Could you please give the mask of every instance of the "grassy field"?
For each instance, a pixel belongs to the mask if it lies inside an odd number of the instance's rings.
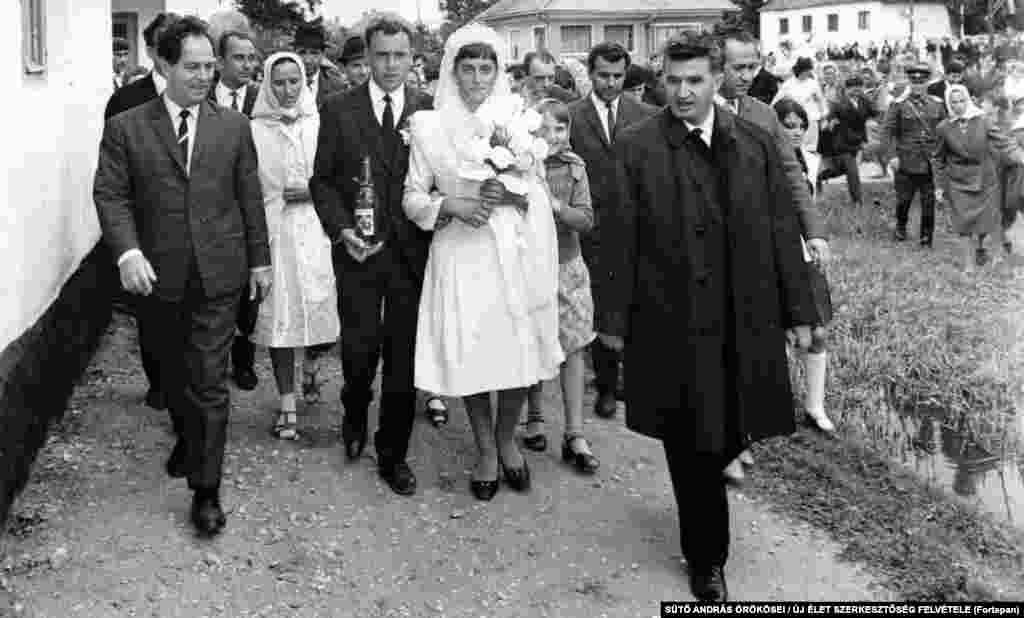
[[[768,442],[755,449],[757,464],[750,486],[779,510],[824,528],[845,546],[846,557],[866,562],[907,599],[928,600],[1024,599],[1024,535],[946,494],[928,488],[885,456],[893,419],[923,410],[957,426],[969,426],[993,451],[1020,438],[1010,429],[1022,392],[1024,308],[1024,269],[1009,259],[967,275],[959,270],[956,240],[948,231],[948,215],[940,212],[934,251],[921,250],[916,243],[916,207],[912,212],[910,241],[896,244],[891,238],[894,196],[889,183],[868,184],[862,212],[852,212],[843,187],[827,187],[822,204],[833,234],[834,260],[828,270],[835,311],[830,340],[831,352],[827,404],[841,431],[841,440],[829,440],[804,429],[793,439]]]

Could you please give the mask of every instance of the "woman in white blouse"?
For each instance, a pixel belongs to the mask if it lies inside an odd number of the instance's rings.
[[[827,102],[819,82],[815,77],[813,61],[806,57],[799,57],[793,67],[793,76],[782,84],[772,103],[773,105],[780,100],[787,98],[794,100],[805,109],[809,122],[809,126],[805,136],[805,149],[816,153],[821,120],[826,116],[828,111]]]
[[[515,432],[529,386],[556,376],[563,356],[558,338],[557,289],[558,263],[555,224],[540,165],[526,175],[528,207],[523,211],[502,199],[503,193],[479,188],[460,180],[460,170],[477,158],[469,147],[476,138],[489,138],[495,129],[489,112],[512,96],[502,57],[503,41],[492,29],[473,23],[454,33],[447,41],[433,111],[414,114],[411,126],[411,155],[404,200],[405,213],[421,228],[434,231],[419,310],[415,364],[415,386],[445,396],[463,396],[479,452],[470,487],[477,499],[490,500],[497,490],[500,469],[510,487],[524,492],[530,485],[529,469],[515,441]],[[491,395],[498,391],[496,420],[492,420]]]

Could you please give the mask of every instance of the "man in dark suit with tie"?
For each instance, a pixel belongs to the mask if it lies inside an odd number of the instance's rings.
[[[603,212],[610,207],[615,195],[614,179],[617,162],[613,147],[618,134],[627,127],[656,113],[656,108],[621,96],[625,74],[631,62],[630,54],[620,44],[605,42],[597,45],[590,51],[587,62],[593,89],[590,95],[573,103],[570,107],[572,117],[571,138],[572,149],[586,161],[596,225],[591,231],[581,237],[582,252],[592,274],[595,310],[599,310],[604,282],[600,275],[604,270],[600,262],[600,250],[603,226],[602,221]],[[619,380],[620,355],[604,346],[600,341],[595,341],[591,348],[591,357],[595,373],[598,395],[595,405],[595,415],[609,419],[616,414],[616,392]]]
[[[415,226],[404,214],[402,200],[410,150],[400,134],[412,113],[433,106],[429,97],[404,85],[412,63],[412,28],[400,18],[386,15],[376,18],[364,32],[371,68],[371,79],[362,86],[329,99],[323,108],[314,175],[309,183],[315,206],[327,236],[334,242],[334,262],[339,292],[339,313],[342,321],[341,354],[345,383],[341,396],[344,409],[342,436],[348,459],[358,459],[367,443],[368,409],[373,397],[372,386],[383,347],[383,372],[378,430],[374,438],[380,475],[398,495],[413,495],[417,480],[405,460],[414,419],[415,396],[413,362],[419,301],[431,235]],[[354,213],[362,160],[369,156],[377,200],[377,244],[368,245],[356,235]]]
[[[207,98],[216,63],[212,44],[203,22],[190,16],[171,24],[158,40],[158,61],[168,84],[162,96],[108,120],[104,131],[93,193],[105,239],[115,257],[124,289],[141,296],[140,322],[157,330],[162,384],[178,438],[165,469],[173,477],[186,477],[194,493],[191,518],[199,533],[216,534],[226,525],[219,494],[230,403],[226,372],[240,296],[248,279],[253,295],[266,295],[270,285],[270,252],[255,150],[247,119],[242,114],[210,104]]]
[[[791,433],[795,429],[786,351],[787,337],[806,348],[811,341],[810,327],[818,318],[801,249],[799,226],[774,136],[713,103],[722,79],[721,53],[715,40],[696,35],[668,43],[662,61],[669,104],[665,110],[624,130],[617,142],[621,199],[605,204],[602,246],[603,278],[610,284],[595,317],[596,331],[609,348],[624,349],[629,362],[626,421],[628,428],[663,442],[680,521],[680,539],[694,597],[703,603],[728,601],[724,570],[729,548],[729,507],[722,469],[743,447],[746,441]]]
[[[325,102],[331,95],[345,91],[344,82],[327,67],[323,66],[324,54],[327,45],[325,32],[322,26],[318,24],[301,24],[296,30],[293,39],[292,49],[303,59],[307,77],[307,84],[316,101],[318,108],[322,109]]]
[[[210,102],[235,110],[250,118],[260,88],[251,80],[259,66],[259,59],[255,45],[249,35],[238,31],[227,31],[217,40],[218,62],[218,74],[210,91]],[[238,331],[234,339],[231,354],[232,376],[237,386],[244,390],[254,390],[258,383],[258,378],[254,370],[254,348],[249,338],[253,334],[259,306],[249,301],[249,290],[243,290],[236,324]]]
[[[153,64],[153,70],[146,76],[136,81],[122,86],[109,99],[105,109],[104,119],[108,120],[116,115],[155,99],[164,90],[166,82],[157,61],[156,42],[163,31],[181,17],[173,13],[159,13],[143,31],[147,54]],[[153,409],[162,410],[166,408],[166,401],[160,381],[159,361],[157,354],[159,346],[151,341],[157,334],[146,328],[141,321],[137,320],[140,354],[144,371],[150,387],[145,397],[145,403]],[[117,298],[115,306],[137,314],[132,298],[125,299]]]

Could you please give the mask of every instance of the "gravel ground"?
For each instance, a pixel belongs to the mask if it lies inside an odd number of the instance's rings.
[[[276,400],[266,356],[258,358],[259,388],[251,393],[234,391],[223,494],[229,527],[213,541],[195,539],[188,518],[190,495],[183,480],[169,479],[162,466],[173,443],[168,416],[140,405],[144,389],[130,320],[119,316],[72,402],[72,408],[39,457],[31,483],[15,507],[3,545],[0,585],[0,615],[52,617],[164,616],[473,616],[657,616],[660,600],[691,600],[680,555],[675,507],[660,444],[627,431],[620,414],[611,421],[587,417],[586,432],[603,464],[597,475],[583,478],[562,463],[555,449],[528,456],[534,476],[533,491],[522,496],[503,487],[492,503],[477,503],[467,490],[474,446],[462,405],[453,401],[451,424],[439,430],[418,418],[410,458],[421,487],[414,498],[397,497],[378,480],[372,456],[346,463],[339,444],[339,362],[333,361],[324,403],[300,408],[301,442],[281,443],[268,435]],[[821,531],[774,514],[740,490],[731,491],[733,543],[727,574],[733,600],[887,600],[893,597],[859,566],[837,560],[838,547]],[[548,424],[549,442],[559,446],[561,420]],[[561,416],[555,393],[548,392],[553,417]]]

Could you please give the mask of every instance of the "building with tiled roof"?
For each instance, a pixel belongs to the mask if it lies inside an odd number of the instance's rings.
[[[517,62],[529,51],[544,48],[558,57],[583,57],[593,45],[608,40],[619,42],[629,49],[635,58],[646,59],[657,52],[665,41],[682,31],[708,29],[726,13],[738,8],[728,0],[500,0],[477,18],[496,30],[506,39],[508,56]]]

